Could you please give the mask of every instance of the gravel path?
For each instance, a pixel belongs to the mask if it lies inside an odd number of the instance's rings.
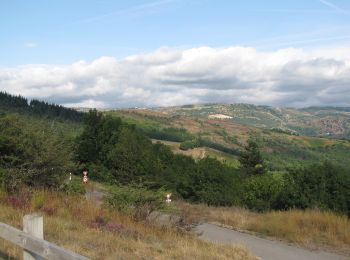
[[[221,243],[228,244],[233,243],[243,245],[254,255],[258,257],[258,259],[269,260],[318,260],[329,260],[350,259],[349,257],[342,256],[327,252],[321,251],[313,251],[287,244],[282,242],[265,239],[248,234],[217,226],[213,224],[205,223],[196,227],[196,231],[200,239],[217,243]]]

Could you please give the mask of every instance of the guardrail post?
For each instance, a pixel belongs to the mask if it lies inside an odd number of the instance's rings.
[[[33,236],[38,238],[43,239],[43,217],[36,214],[32,214],[34,215],[25,215],[23,218],[23,231]],[[39,260],[43,259],[43,258],[34,253],[30,252],[31,251],[24,250],[23,253],[23,259],[26,260]]]

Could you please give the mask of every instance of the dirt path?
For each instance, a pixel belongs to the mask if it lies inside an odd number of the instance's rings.
[[[233,243],[243,245],[254,255],[258,257],[258,259],[269,260],[327,260],[350,259],[349,257],[342,256],[322,251],[313,251],[287,244],[279,241],[275,241],[261,238],[229,229],[220,227],[213,224],[205,223],[196,227],[196,231],[199,235],[199,238],[211,242],[229,244]]]

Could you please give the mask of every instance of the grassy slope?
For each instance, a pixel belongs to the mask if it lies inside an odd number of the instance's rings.
[[[222,246],[200,241],[190,234],[184,233],[172,228],[161,228],[146,222],[136,222],[128,216],[119,212],[101,208],[97,204],[80,197],[46,191],[35,191],[31,199],[27,199],[22,203],[14,203],[15,199],[4,193],[0,193],[0,221],[21,229],[23,215],[34,211],[44,213],[44,236],[46,240],[94,259],[215,259],[253,259],[244,248],[236,246]],[[18,248],[0,239],[0,256],[20,258],[22,251]],[[16,199],[20,201],[30,197],[27,192],[23,191]]]
[[[44,221],[45,239],[66,248],[95,259],[182,259],[186,258],[195,259],[251,259],[246,250],[236,245],[228,246],[220,246],[198,240],[192,234],[169,227],[165,228],[153,224],[153,222],[135,220],[127,214],[101,207],[94,201],[86,200],[82,197],[41,190],[28,191],[23,189],[17,196],[9,195],[0,191],[0,222],[4,222],[21,229],[22,217],[26,214],[33,212],[39,212],[44,215]],[[255,213],[241,208],[213,207],[202,205],[195,205],[179,201],[173,207],[174,214],[180,215],[186,223],[190,224],[202,221],[215,222],[239,230],[251,231],[268,237],[296,243],[306,247],[326,249],[350,256],[350,223],[347,217],[328,212],[323,212],[315,210],[293,210],[282,212]],[[20,249],[0,239],[0,255],[18,258],[22,254]],[[105,187],[99,184],[94,187],[100,189]]]

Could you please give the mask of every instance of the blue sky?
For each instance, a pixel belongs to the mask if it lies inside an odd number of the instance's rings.
[[[350,1],[346,0],[268,0],[264,1],[258,0],[157,0],[153,1],[139,0],[124,1],[106,0],[29,0],[12,0],[2,1],[0,11],[0,29],[2,36],[0,42],[0,66],[9,66],[32,63],[44,63],[67,64],[81,59],[92,60],[102,56],[112,56],[120,58],[133,54],[148,52],[163,46],[185,48],[204,46],[221,47],[236,45],[254,47],[260,50],[270,50],[286,47],[309,47],[340,44],[350,44]]]
[[[203,102],[248,103],[268,105],[301,107],[317,105],[350,106],[350,0],[233,0],[137,0],[123,1],[101,0],[18,0],[0,1],[0,90],[33,98],[37,98],[73,107],[79,106],[108,108],[141,106],[145,107],[178,105]]]

